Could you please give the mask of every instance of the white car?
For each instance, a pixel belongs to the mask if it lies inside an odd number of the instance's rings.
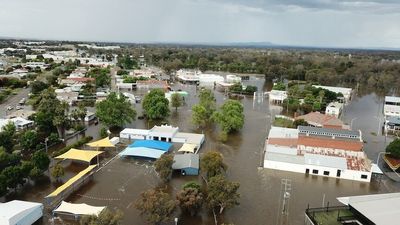
[[[22,106],[18,105],[16,106],[16,110],[19,110],[23,108]]]
[[[12,106],[8,106],[7,109],[8,110],[12,110],[14,108]]]

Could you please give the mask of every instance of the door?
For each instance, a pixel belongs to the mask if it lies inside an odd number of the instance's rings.
[[[341,170],[337,170],[337,175],[335,176],[340,177],[341,175]]]

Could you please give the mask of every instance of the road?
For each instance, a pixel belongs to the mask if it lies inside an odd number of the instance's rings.
[[[0,118],[3,118],[9,114],[14,111],[16,111],[15,107],[18,105],[19,101],[23,98],[28,99],[28,94],[30,93],[31,89],[30,87],[26,87],[28,88],[24,88],[20,89],[17,95],[10,95],[8,99],[7,99],[1,104],[0,105]],[[11,110],[7,110],[8,105],[9,106],[11,106],[14,108]],[[30,106],[26,105],[22,107],[25,109],[29,107],[30,110]]]

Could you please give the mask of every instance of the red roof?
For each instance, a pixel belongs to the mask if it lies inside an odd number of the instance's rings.
[[[298,119],[303,119],[309,123],[314,124],[318,124],[318,126],[320,126],[330,128],[338,128],[342,129],[342,128],[344,124],[341,120],[333,116],[320,113],[321,112],[312,112],[305,115],[299,116],[295,118]]]
[[[315,147],[327,148],[336,149],[340,149],[352,151],[362,151],[363,147],[363,143],[359,141],[356,140],[352,141],[346,140],[342,140],[327,138],[316,137],[304,136],[299,136],[298,143],[298,145],[302,145],[306,146]]]
[[[391,156],[387,154],[388,155],[384,155],[384,160],[389,166],[392,170],[396,170],[400,168],[400,159],[398,158],[391,157]]]

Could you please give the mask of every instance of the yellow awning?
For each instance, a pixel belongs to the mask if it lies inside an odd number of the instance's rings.
[[[54,197],[58,195],[65,190],[74,183],[85,175],[93,170],[97,165],[91,165],[84,170],[79,173],[75,176],[70,179],[65,183],[59,187],[53,192],[46,197]]]
[[[104,152],[102,151],[96,151],[84,150],[80,150],[72,148],[67,152],[59,156],[55,157],[57,159],[65,159],[78,160],[82,161],[89,162],[95,157],[100,154]]]
[[[197,147],[198,146],[194,144],[190,144],[186,143],[177,151],[180,152],[185,152],[194,153]]]
[[[88,146],[93,147],[115,147],[114,144],[111,143],[108,137],[106,137],[106,138],[95,141],[87,144]]]

